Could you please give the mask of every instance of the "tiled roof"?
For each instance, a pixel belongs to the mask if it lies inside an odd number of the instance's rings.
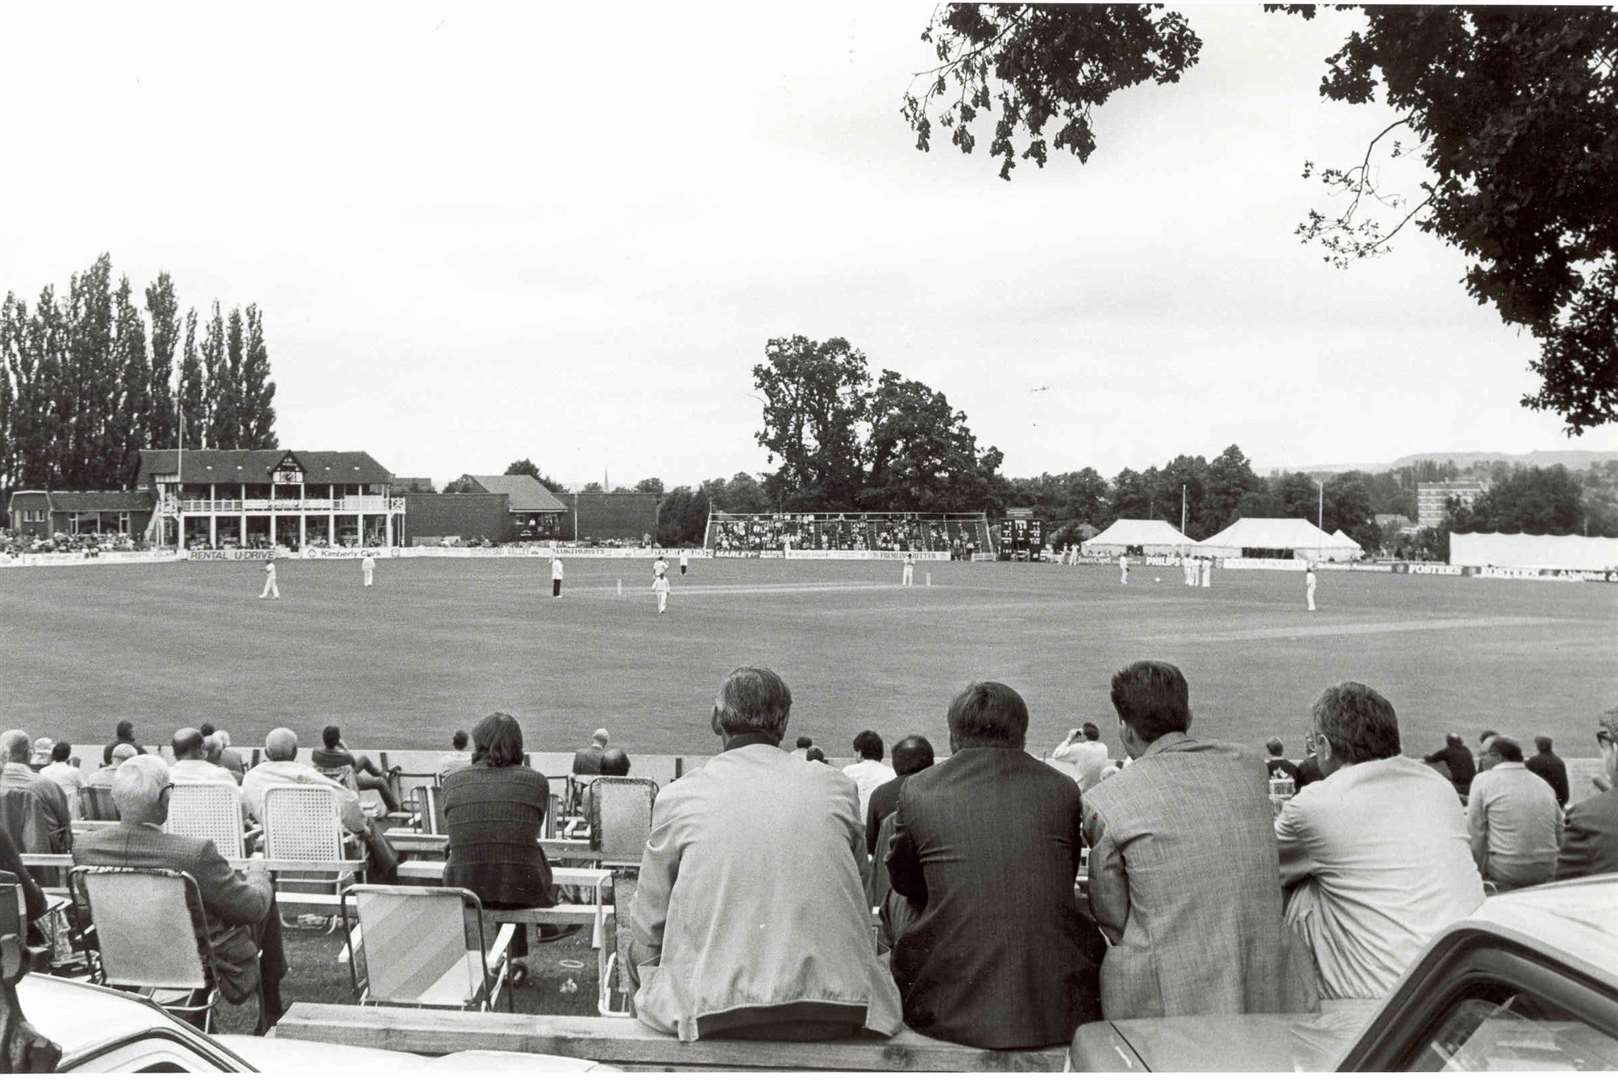
[[[388,483],[392,475],[366,452],[277,450],[186,450],[183,455],[183,483],[268,483],[272,472],[289,456],[301,465],[308,483]],[[147,486],[153,474],[173,474],[179,466],[179,452],[174,450],[142,450],[139,456],[137,485]]]
[[[74,492],[52,491],[49,495],[52,511],[57,512],[75,513],[96,512],[150,512],[153,508],[153,497],[149,491],[78,491]]]
[[[476,475],[468,474],[468,478],[490,493],[508,495],[511,513],[565,513],[568,508],[533,477],[525,474],[507,475]]]

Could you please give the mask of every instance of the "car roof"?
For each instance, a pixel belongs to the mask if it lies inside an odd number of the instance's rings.
[[[77,1057],[97,1046],[115,1043],[136,1035],[154,1030],[189,1030],[186,1026],[140,998],[116,990],[41,974],[28,974],[16,985],[22,1013],[40,1033],[62,1047],[65,1058]]]
[[[1447,929],[1445,936],[1464,926],[1485,930],[1506,940],[1525,944],[1608,986],[1618,986],[1618,898],[1618,874],[1605,874],[1506,893],[1486,900],[1471,916]]]
[[[1230,1071],[1235,1072],[1323,1072],[1332,1070],[1381,1003],[1367,1000],[1324,1002],[1320,1013],[1190,1016],[1112,1021],[1109,1025],[1152,1072]],[[1086,1061],[1086,1067],[1106,1067],[1101,1061]],[[1088,1028],[1103,1029],[1106,1024],[1091,1024]]]

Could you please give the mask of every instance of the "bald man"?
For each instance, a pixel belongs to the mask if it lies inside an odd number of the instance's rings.
[[[215,740],[216,736],[205,737],[199,729],[188,727],[177,730],[170,742],[175,761],[169,772],[174,783],[227,783],[235,787],[239,784],[236,777],[229,771],[209,761],[208,747],[211,740]]]
[[[0,750],[5,756],[5,763],[0,769],[0,788],[27,792],[26,807],[11,812],[12,838],[21,852],[38,854],[65,853],[71,850],[71,816],[66,796],[62,788],[52,780],[33,771],[29,764],[32,752],[32,742],[26,731],[12,730],[0,735]]]
[[[390,881],[397,866],[397,856],[381,834],[372,829],[361,808],[357,793],[296,760],[298,747],[296,734],[283,726],[272,730],[266,737],[263,761],[245,774],[242,784],[242,797],[251,817],[262,824],[265,790],[272,785],[289,784],[322,785],[332,790],[336,803],[336,814],[343,828],[354,834],[366,846],[371,864],[371,881],[378,882]]]
[[[234,1005],[248,1000],[263,979],[264,1007],[258,1030],[261,1035],[281,1013],[280,982],[286,968],[273,887],[268,872],[258,866],[235,872],[210,840],[165,832],[172,776],[167,766],[154,755],[137,755],[118,766],[111,791],[121,817],[118,823],[85,835],[74,852],[75,865],[170,869],[187,873],[197,884],[208,921],[216,962],[214,973],[222,994]]]

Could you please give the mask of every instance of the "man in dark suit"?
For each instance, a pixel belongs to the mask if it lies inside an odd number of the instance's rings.
[[[1445,746],[1423,758],[1424,762],[1431,764],[1444,764],[1447,768],[1448,775],[1458,794],[1464,796],[1468,794],[1476,772],[1476,767],[1472,754],[1465,746],[1461,737],[1455,733],[1450,733],[1445,736]]]
[[[919,735],[911,735],[900,740],[892,748],[892,764],[897,776],[876,787],[870,797],[866,825],[866,843],[868,855],[875,857],[877,841],[883,820],[896,810],[900,793],[907,777],[934,764],[934,751],[927,739]]]
[[[1571,807],[1568,812],[1562,843],[1554,874],[1555,881],[1618,871],[1618,786],[1610,786],[1602,792]],[[1618,782],[1618,707],[1599,716],[1596,737],[1606,777]]]
[[[121,815],[119,824],[84,835],[74,848],[75,865],[159,868],[187,872],[197,883],[209,925],[215,958],[214,975],[225,998],[233,1004],[246,1000],[263,980],[264,1014],[260,1019],[261,1034],[282,1012],[279,988],[285,965],[278,914],[274,905],[274,893],[268,872],[256,867],[238,875],[219,853],[212,841],[164,832],[172,786],[166,765],[155,755],[140,755],[125,762],[114,776],[112,795]]]
[[[609,741],[609,733],[605,728],[594,731],[591,745],[576,752],[571,772],[575,775],[600,775],[602,758]]]
[[[1081,843],[1081,794],[1071,778],[1023,752],[1029,716],[1024,700],[1007,685],[987,681],[966,687],[948,710],[951,755],[945,762],[909,776],[900,793],[888,866],[895,901],[906,897],[915,911],[896,920],[892,967],[909,1027],[933,1037],[991,1049],[1039,1047],[1068,1042],[1078,1024],[1100,1018],[1098,959],[1103,943],[1098,931],[1078,911],[1074,889]]]
[[[1559,806],[1566,806],[1570,793],[1567,769],[1564,761],[1554,753],[1552,739],[1544,735],[1535,736],[1537,753],[1525,762],[1526,768],[1543,779],[1551,786]]]

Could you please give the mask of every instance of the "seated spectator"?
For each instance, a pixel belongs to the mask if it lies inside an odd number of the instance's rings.
[[[1081,792],[1071,780],[1024,752],[1029,713],[1023,700],[1012,688],[993,681],[972,684],[954,698],[947,712],[951,757],[909,777],[900,792],[887,864],[892,892],[885,907],[894,979],[902,994],[905,1024],[936,1038],[992,1049],[1038,1047],[1067,1042],[1078,1025],[1101,1017],[1096,968],[1103,940],[1078,909],[1074,893],[1081,842]]]
[[[813,739],[807,736],[798,736],[795,740],[795,748],[791,751],[791,755],[801,760],[808,760],[808,750],[813,747]]]
[[[1298,774],[1296,782],[1296,790],[1301,791],[1305,786],[1323,779],[1323,775],[1320,764],[1315,754],[1317,741],[1316,736],[1311,733],[1305,740],[1305,756],[1298,764]]]
[[[1424,763],[1445,765],[1450,779],[1459,795],[1467,796],[1477,770],[1471,752],[1465,747],[1464,742],[1458,734],[1450,733],[1445,736],[1445,746],[1423,758]]]
[[[1284,745],[1279,738],[1271,738],[1265,746],[1269,756],[1265,764],[1270,781],[1285,780],[1292,781],[1296,790],[1299,774],[1299,766],[1284,756]]]
[[[1485,880],[1505,889],[1541,884],[1551,879],[1562,840],[1562,812],[1549,785],[1526,770],[1519,743],[1502,734],[1494,738],[1484,758],[1490,759],[1486,772],[1475,778],[1466,810],[1473,857]]]
[[[51,756],[55,743],[50,737],[42,736],[34,741],[33,748],[28,764],[33,771],[39,772],[51,762]]]
[[[1101,741],[1099,728],[1093,723],[1087,722],[1069,731],[1068,735],[1052,752],[1051,759],[1072,767],[1072,774],[1082,791],[1089,791],[1100,782],[1102,773],[1110,761],[1106,745]]]
[[[472,754],[468,747],[469,738],[467,732],[458,729],[453,735],[451,741],[451,751],[441,755],[437,772],[438,781],[440,785],[448,774],[466,766],[471,763]]]
[[[1568,811],[1562,846],[1555,871],[1555,880],[1564,880],[1618,871],[1618,788],[1611,783],[1618,780],[1618,707],[1601,714],[1597,721],[1596,740],[1608,786],[1597,795],[1574,804]]]
[[[150,755],[136,757],[119,766],[112,790],[120,815],[120,823],[82,836],[73,857],[76,865],[160,868],[184,872],[196,880],[209,926],[215,961],[214,976],[225,999],[235,1005],[246,1001],[263,981],[264,1013],[259,1028],[260,1034],[281,1014],[280,983],[286,968],[274,891],[268,872],[256,866],[236,873],[210,840],[164,832],[169,810],[170,770],[159,758]]]
[[[477,895],[485,907],[496,910],[554,906],[556,901],[550,868],[537,840],[550,805],[547,778],[523,764],[523,735],[515,718],[497,711],[474,726],[472,763],[445,776],[442,808],[448,832],[444,885],[468,889]],[[528,939],[524,931],[512,939],[513,986],[527,981]],[[551,937],[572,929],[545,927]]]
[[[731,671],[717,696],[710,725],[725,750],[659,794],[630,912],[632,937],[627,972],[637,987],[635,1003],[640,1022],[688,1041],[716,1036],[819,1040],[848,1036],[864,1028],[887,1037],[901,1027],[899,996],[887,968],[876,957],[856,855],[861,837],[854,783],[834,769],[806,769],[779,746],[789,720],[791,693],[778,675],[766,669],[743,667]]]
[[[103,765],[111,765],[113,751],[117,746],[126,744],[135,746],[137,754],[146,754],[146,749],[135,741],[135,728],[133,722],[128,720],[118,721],[115,730],[115,739],[104,747],[103,754]]]
[[[52,746],[50,762],[39,771],[41,776],[57,784],[62,790],[67,801],[70,819],[78,819],[81,815],[81,801],[80,794],[85,782],[83,774],[78,766],[71,762],[72,746],[66,742],[58,741]]]
[[[1315,750],[1324,778],[1289,799],[1276,821],[1283,884],[1293,887],[1286,906],[1286,921],[1309,947],[1315,962],[1318,994],[1324,999],[1383,998],[1428,942],[1447,924],[1471,914],[1484,898],[1481,878],[1471,856],[1464,812],[1451,785],[1424,764],[1402,755],[1395,709],[1376,690],[1348,681],[1327,689],[1314,704]]]
[[[1484,758],[1494,738],[1498,737],[1498,733],[1492,729],[1484,729],[1480,734],[1478,758],[1476,766],[1476,772],[1486,771],[1489,765],[1484,764]]]
[[[830,766],[822,749],[818,747],[809,747],[806,752],[805,761]]]
[[[856,762],[843,768],[843,773],[855,782],[858,795],[859,821],[865,821],[871,794],[876,787],[895,778],[895,771],[882,762],[884,747],[882,737],[873,731],[864,730],[855,737],[852,744],[857,756]]]
[[[896,777],[878,786],[871,794],[866,817],[866,848],[868,856],[879,857],[876,848],[882,822],[897,809],[898,798],[908,777],[933,765],[935,760],[934,751],[927,739],[919,735],[910,735],[898,741],[892,749],[892,760]]]
[[[65,792],[55,782],[34,772],[28,764],[31,754],[31,742],[25,731],[13,730],[0,735],[0,752],[5,753],[5,763],[0,769],[0,821],[24,853],[47,853],[62,854],[71,850],[71,817]]]
[[[322,732],[323,747],[312,750],[311,761],[315,768],[328,774],[346,768],[358,790],[378,792],[388,813],[397,812],[400,808],[400,799],[392,789],[391,778],[373,763],[367,755],[355,755],[349,752],[342,740],[340,728],[335,725],[326,725]]]
[[[1536,754],[1524,763],[1528,771],[1538,776],[1552,787],[1558,806],[1566,806],[1570,794],[1567,769],[1564,760],[1554,753],[1552,739],[1544,735],[1535,736]]]
[[[177,730],[170,741],[175,763],[170,767],[170,779],[176,783],[226,783],[238,786],[234,774],[206,760],[206,748],[207,740],[199,729],[188,727]]]
[[[0,869],[14,874],[23,889],[27,923],[32,923],[44,914],[48,905],[46,894],[32,876],[31,871],[23,864],[20,853],[8,831],[0,824]]]
[[[601,765],[601,775],[611,777],[628,777],[631,767],[631,762],[626,752],[620,748],[610,748],[603,753]]]
[[[573,775],[599,775],[602,755],[610,740],[608,729],[600,728],[593,733],[591,745],[576,752],[571,771]]]
[[[295,733],[285,727],[273,729],[267,736],[263,753],[264,760],[244,775],[241,792],[250,817],[262,824],[264,797],[268,786],[282,784],[310,784],[327,786],[334,791],[337,821],[366,847],[373,882],[383,882],[391,879],[397,867],[397,856],[380,832],[372,829],[364,814],[356,791],[325,776],[313,768],[296,761],[297,741]]]
[[[233,774],[239,784],[246,773],[246,765],[241,755],[231,748],[231,737],[229,731],[219,730],[212,733],[212,737],[217,740],[217,759],[210,757],[210,761]]]
[[[1178,668],[1164,662],[1140,661],[1113,675],[1111,694],[1124,747],[1134,759],[1132,767],[1086,796],[1085,835],[1090,847],[1089,892],[1091,910],[1110,944],[1101,971],[1102,1010],[1107,1020],[1184,1015],[1289,1012],[1312,1009],[1316,1002],[1306,979],[1292,976],[1287,965],[1268,773],[1258,756],[1238,745],[1192,738],[1187,684]]]
[[[134,744],[124,743],[115,747],[112,762],[97,769],[86,778],[84,786],[110,789],[118,767],[125,761],[139,755],[140,751]]]

